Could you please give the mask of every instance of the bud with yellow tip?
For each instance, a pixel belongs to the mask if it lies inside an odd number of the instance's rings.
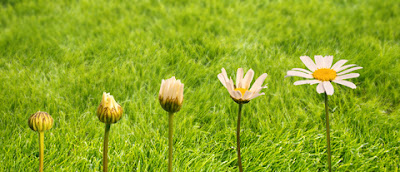
[[[101,122],[110,124],[118,122],[122,117],[123,111],[122,107],[115,101],[113,96],[109,93],[105,93],[104,91],[103,95],[102,100],[98,108],[97,109],[97,116]]]
[[[39,111],[34,114],[31,115],[28,121],[28,124],[30,128],[34,131],[37,131],[39,134],[39,171],[42,172],[43,170],[44,149],[44,131],[51,129],[53,125],[53,118],[46,112],[41,112]]]
[[[108,93],[103,92],[103,96],[100,104],[98,108],[97,109],[97,116],[101,122],[105,123],[105,131],[103,147],[103,172],[107,172],[108,170],[108,160],[107,156],[108,152],[108,140],[111,124],[118,122],[122,117],[123,111],[122,107],[116,102],[113,96]]]

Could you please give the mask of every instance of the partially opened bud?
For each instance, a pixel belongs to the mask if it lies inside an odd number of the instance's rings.
[[[122,118],[123,110],[121,106],[115,101],[112,95],[109,94],[111,93],[105,93],[104,91],[103,95],[102,100],[97,110],[97,115],[100,121],[108,124],[115,123],[121,119]]]
[[[159,94],[159,100],[162,107],[162,108],[168,112],[173,113],[178,112],[181,108],[183,100],[183,92],[184,84],[182,84],[180,80],[176,80],[174,76],[171,78],[166,80],[162,80],[161,86]]]
[[[34,114],[31,115],[28,121],[28,124],[30,128],[34,131],[42,132],[48,130],[52,128],[53,124],[53,118],[46,112],[41,112],[39,111]]]

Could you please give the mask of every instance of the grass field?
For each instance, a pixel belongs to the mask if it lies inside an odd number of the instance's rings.
[[[161,79],[175,76],[185,84],[183,109],[175,115],[174,152],[174,171],[237,171],[236,162],[235,139],[237,104],[230,99],[228,92],[218,80],[217,75],[223,66],[233,77],[237,68],[254,69],[256,78],[264,72],[268,73],[266,95],[255,99],[245,105],[241,132],[243,165],[246,171],[326,171],[326,145],[323,95],[316,94],[315,85],[294,86],[293,82],[301,78],[284,78],[287,70],[296,67],[305,67],[298,57],[302,55],[334,55],[334,62],[344,58],[365,68],[357,72],[362,76],[351,80],[359,87],[354,90],[334,83],[335,94],[329,98],[331,118],[332,162],[334,171],[399,171],[400,165],[400,3],[396,0],[338,0],[330,3],[315,0],[297,1],[233,1],[223,0],[193,1],[176,0],[158,1],[124,1],[84,0],[80,1],[2,0],[0,8],[0,166],[0,171],[38,171],[38,134],[30,130],[27,123],[29,116],[39,110],[49,112],[55,120],[55,126],[45,134],[45,171],[101,171],[104,125],[96,117],[96,109],[100,102],[103,91],[110,92],[124,109],[123,119],[111,127],[109,147],[109,170],[114,171],[167,171],[168,133],[168,115],[160,106],[157,98]]]

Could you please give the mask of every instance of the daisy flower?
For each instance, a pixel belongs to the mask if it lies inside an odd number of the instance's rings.
[[[261,95],[265,94],[260,92],[263,88],[267,88],[267,86],[262,86],[263,83],[267,76],[267,75],[268,74],[264,73],[256,80],[251,88],[250,87],[251,82],[254,76],[254,72],[252,69],[248,70],[248,71],[244,77],[243,78],[244,73],[242,67],[237,70],[236,80],[236,84],[235,85],[231,77],[229,80],[227,74],[226,69],[222,68],[222,73],[218,74],[218,77],[221,82],[226,89],[227,89],[229,93],[231,98],[237,103],[242,104],[247,103],[251,100]]]
[[[309,79],[310,80],[302,80],[294,82],[294,85],[310,84],[310,85],[314,84],[318,84],[316,89],[318,93],[326,93],[327,95],[331,95],[334,93],[334,89],[331,83],[332,82],[346,86],[355,89],[356,85],[349,81],[344,80],[346,79],[355,78],[361,75],[357,73],[349,73],[358,70],[363,68],[358,66],[354,64],[344,65],[348,60],[340,60],[333,65],[332,64],[333,60],[333,56],[327,56],[323,57],[319,55],[316,56],[314,56],[315,60],[315,64],[310,57],[306,56],[299,57],[309,70],[305,69],[298,68],[294,68],[288,71],[286,77],[293,76],[297,76]]]
[[[329,172],[333,171],[332,170],[331,159],[330,136],[329,115],[328,99],[328,95],[333,95],[334,89],[331,82],[333,82],[355,89],[356,85],[349,81],[344,80],[347,79],[359,77],[359,73],[350,73],[356,70],[362,69],[362,67],[359,67],[354,64],[344,65],[348,60],[340,60],[332,66],[333,56],[327,56],[323,57],[318,55],[313,57],[315,58],[315,64],[310,57],[306,56],[299,57],[309,70],[298,68],[294,68],[288,71],[286,77],[293,76],[297,76],[309,79],[310,80],[304,80],[296,81],[293,85],[311,84],[318,84],[317,89],[317,93],[325,93],[325,117],[326,123],[327,149],[327,158],[328,168]]]
[[[224,68],[221,69],[222,73],[218,74],[218,77],[221,82],[228,91],[232,99],[239,105],[238,114],[237,128],[236,132],[237,144],[236,150],[237,149],[238,162],[239,172],[243,172],[243,168],[241,159],[240,148],[240,131],[241,113],[243,104],[247,103],[251,100],[261,95],[264,95],[264,93],[260,93],[261,90],[267,87],[262,85],[268,74],[264,73],[256,80],[251,88],[250,87],[251,82],[254,76],[254,70],[250,69],[243,78],[244,73],[242,67],[237,70],[236,80],[236,84],[234,84],[232,78],[228,79],[227,73]]]

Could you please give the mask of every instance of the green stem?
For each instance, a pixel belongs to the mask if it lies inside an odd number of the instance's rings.
[[[327,143],[327,148],[328,158],[328,162],[329,172],[331,172],[331,155],[330,138],[330,131],[329,120],[329,116],[328,109],[329,111],[328,102],[328,96],[325,92],[325,104],[326,120],[326,127]]]
[[[39,132],[39,172],[43,172],[43,167],[44,151],[44,132],[42,131],[43,132]]]
[[[103,172],[107,172],[108,170],[108,142],[110,128],[111,124],[106,124],[105,127],[105,131],[103,147]]]
[[[242,172],[243,172],[242,162],[241,158],[240,147],[240,130],[241,114],[243,104],[239,104],[238,116],[237,127],[237,133],[236,131],[237,139],[237,151],[238,161],[239,171]]]
[[[172,160],[173,156],[172,158],[173,146],[173,123],[174,115],[173,113],[169,113],[169,138],[168,142],[169,144],[169,148],[168,165],[168,172],[172,172]]]

